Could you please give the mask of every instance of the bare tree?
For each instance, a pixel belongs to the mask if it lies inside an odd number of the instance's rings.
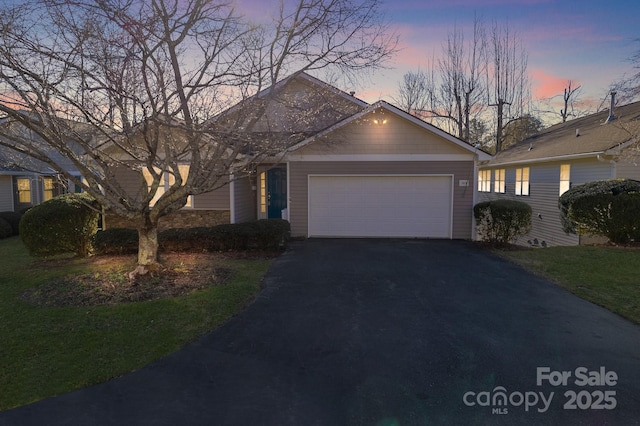
[[[398,97],[394,99],[398,106],[414,116],[422,117],[429,103],[430,94],[429,89],[429,81],[427,76],[423,71],[419,70],[415,72],[411,71],[404,74],[402,82],[398,86]]]
[[[490,63],[487,75],[487,81],[489,100],[489,106],[496,107],[496,152],[501,151],[503,143],[503,131],[506,123],[527,113],[530,94],[527,66],[528,56],[518,36],[507,24],[501,25],[494,23],[490,37]]]
[[[560,109],[560,114],[562,118],[562,123],[566,123],[568,116],[575,116],[574,109],[575,111],[574,105],[577,98],[580,92],[581,86],[572,87],[573,81],[568,79],[567,86],[564,90],[563,96],[564,108]]]
[[[283,3],[270,25],[253,25],[235,14],[232,4],[210,0],[31,0],[16,6],[7,3],[0,10],[0,108],[0,144],[43,162],[95,197],[108,212],[127,218],[139,232],[138,274],[157,266],[157,229],[159,219],[183,207],[190,196],[209,192],[225,184],[231,172],[237,176],[250,172],[251,164],[283,147],[306,123],[296,122],[297,128],[288,128],[282,122],[277,136],[264,126],[267,101],[274,93],[275,83],[296,72],[333,68],[348,75],[382,66],[396,50],[396,38],[379,18],[378,0],[301,0]],[[82,178],[71,174],[49,153],[53,148],[82,173]],[[128,193],[121,180],[123,173],[138,177],[140,184],[136,194]],[[233,114],[219,114],[234,104]]]
[[[399,105],[406,109],[410,100],[413,113],[423,118],[441,122],[462,140],[469,141],[470,135],[470,121],[479,116],[484,108],[484,89],[483,78],[486,68],[486,36],[482,21],[477,16],[474,20],[471,39],[465,39],[464,32],[456,25],[447,38],[447,42],[443,45],[441,55],[433,59],[429,65],[429,72],[410,72],[405,74],[403,82],[399,86]]]

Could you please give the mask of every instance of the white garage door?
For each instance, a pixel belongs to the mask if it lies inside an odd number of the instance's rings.
[[[452,176],[343,176],[316,176],[309,176],[309,237],[416,237],[451,238],[452,202]]]

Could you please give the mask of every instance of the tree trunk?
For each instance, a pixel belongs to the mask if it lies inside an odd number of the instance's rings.
[[[138,253],[138,263],[135,269],[128,274],[130,280],[134,280],[138,276],[147,274],[151,272],[156,272],[161,268],[158,259],[158,228],[157,223],[152,223],[148,220],[145,225],[137,229],[139,238]]]

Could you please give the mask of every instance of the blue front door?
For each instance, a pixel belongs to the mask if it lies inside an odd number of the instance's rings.
[[[283,209],[287,208],[287,183],[286,168],[273,168],[267,171],[267,186],[268,218],[281,218]]]

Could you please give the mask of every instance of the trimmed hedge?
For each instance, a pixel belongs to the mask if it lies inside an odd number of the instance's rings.
[[[473,210],[479,236],[485,241],[497,243],[508,243],[517,237],[525,234],[529,232],[531,228],[531,223],[532,209],[527,203],[513,200],[495,200],[478,203],[474,206]]]
[[[640,241],[640,181],[625,179],[609,179],[611,180],[594,181],[571,188],[560,197],[559,205],[564,232],[608,237],[613,243],[624,244],[634,241]]]
[[[179,228],[166,230],[159,233],[158,238],[160,251],[167,252],[204,252],[254,250],[277,250],[285,247],[290,235],[290,227],[289,222],[279,219],[267,219],[237,224],[224,224],[211,227]],[[136,229],[107,229],[96,234],[94,241],[95,252],[99,254],[132,254],[138,251],[138,235]]]
[[[93,238],[93,245],[94,253],[108,255],[117,255],[137,253],[138,247],[138,234],[135,229],[121,228],[115,228],[113,229],[103,230],[97,231]]]
[[[6,220],[1,217],[0,218],[0,239],[8,238],[9,237],[13,236],[13,231],[12,227]]]
[[[20,237],[32,256],[46,256],[69,253],[73,253],[79,256],[88,256],[91,251],[92,238],[97,231],[99,215],[98,211],[99,203],[86,193],[78,194],[73,193],[61,195],[31,208],[23,215],[19,225]]]
[[[0,212],[0,218],[7,222],[12,228],[12,235],[19,235],[19,224],[22,217],[23,213],[8,211]]]

